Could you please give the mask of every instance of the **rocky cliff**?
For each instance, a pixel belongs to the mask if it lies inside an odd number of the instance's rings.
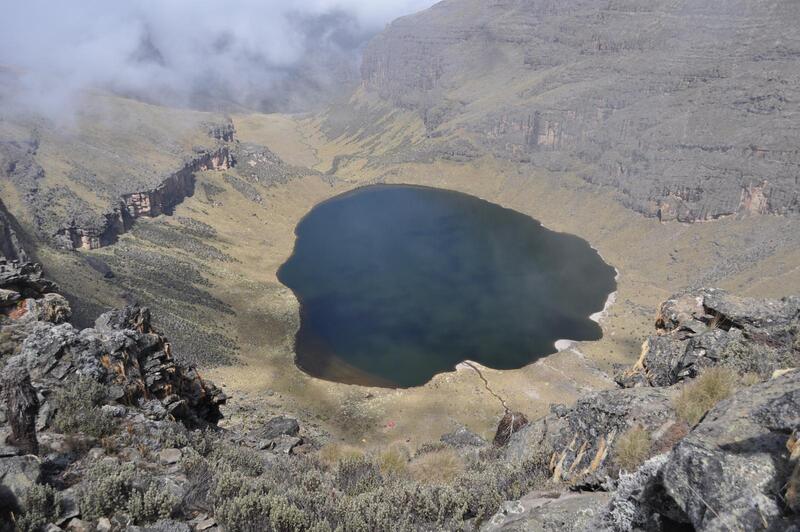
[[[178,171],[171,174],[156,188],[139,192],[124,194],[117,205],[109,212],[103,215],[103,223],[96,225],[82,225],[74,220],[66,227],[61,228],[56,232],[55,239],[60,246],[69,249],[94,249],[108,245],[116,241],[117,237],[128,230],[137,218],[144,216],[153,217],[169,212],[184,199],[194,193],[195,172],[210,170],[226,170],[234,164],[229,147],[223,145],[214,150],[202,151],[190,158]],[[232,133],[224,132],[220,138],[232,138]]]
[[[395,21],[366,48],[362,69],[363,87],[395,105],[417,110],[425,121],[430,139],[463,139],[477,146],[476,156],[486,152],[508,160],[579,173],[586,181],[618,190],[622,202],[647,216],[690,222],[735,215],[800,213],[800,148],[792,132],[798,111],[799,4],[790,0],[725,1],[569,0],[446,0],[423,12]]]

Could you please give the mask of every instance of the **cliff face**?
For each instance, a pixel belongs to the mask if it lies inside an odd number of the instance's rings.
[[[201,152],[186,162],[182,168],[169,176],[157,187],[153,189],[123,195],[116,207],[104,215],[104,223],[99,226],[79,226],[74,223],[59,230],[56,235],[57,242],[63,247],[70,249],[95,249],[114,243],[118,236],[130,229],[135,220],[143,216],[153,217],[163,214],[169,214],[176,205],[194,193],[195,173],[200,171],[229,169],[234,163],[228,146],[221,146],[215,150]]]
[[[590,182],[619,190],[625,204],[646,215],[668,220],[695,221],[734,215],[800,213],[800,149],[792,125],[800,111],[800,44],[800,4],[789,0],[725,1],[607,0],[446,0],[419,14],[397,20],[367,46],[362,67],[363,87],[397,106],[419,110],[432,138],[458,136],[503,159],[574,171]]]
[[[4,258],[9,261],[16,261],[25,262],[28,260],[28,256],[23,247],[18,236],[13,218],[7,210],[4,204],[0,200],[0,258]]]

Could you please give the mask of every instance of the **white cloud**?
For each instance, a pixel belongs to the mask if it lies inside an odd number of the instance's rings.
[[[87,87],[103,87],[165,103],[193,103],[200,97],[224,99],[251,107],[276,96],[277,86],[293,75],[310,79],[310,83],[324,84],[331,73],[331,63],[354,60],[365,39],[396,17],[429,7],[435,0],[310,0],[291,2],[276,0],[130,0],[126,1],[92,0],[57,2],[50,0],[9,0],[4,5],[4,27],[0,35],[0,64],[20,72],[14,105],[33,105],[41,110],[64,108],[78,91]]]

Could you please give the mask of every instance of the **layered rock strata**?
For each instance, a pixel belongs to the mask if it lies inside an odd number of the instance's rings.
[[[211,170],[226,170],[233,166],[233,158],[228,146],[221,146],[214,150],[201,152],[186,162],[180,170],[170,175],[157,188],[123,195],[118,204],[109,212],[104,215],[104,223],[100,226],[83,227],[72,224],[59,230],[55,236],[59,245],[68,249],[94,249],[114,243],[118,236],[128,231],[137,218],[144,216],[151,217],[170,213],[175,206],[194,193],[196,172]]]

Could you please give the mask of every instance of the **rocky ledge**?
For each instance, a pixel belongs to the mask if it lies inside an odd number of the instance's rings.
[[[98,226],[80,226],[73,221],[70,225],[60,229],[55,236],[58,246],[68,249],[94,249],[114,243],[119,236],[129,230],[137,218],[144,216],[152,217],[170,213],[175,206],[194,193],[195,173],[200,171],[215,170],[227,170],[235,164],[228,145],[222,145],[213,150],[201,150],[185,162],[181,169],[171,174],[157,187],[153,189],[123,195],[117,205],[109,212],[103,215],[103,223]],[[224,138],[229,138],[229,134],[218,133]]]
[[[568,486],[570,491],[547,496],[537,493],[506,503],[487,527],[492,530],[540,530],[558,524],[562,530],[800,530],[798,495],[800,487],[800,416],[800,298],[790,297],[779,300],[741,298],[716,289],[701,289],[670,298],[661,305],[656,321],[656,333],[643,344],[641,360],[618,377],[620,387],[588,395],[572,406],[552,405],[550,414],[525,426],[511,437],[503,452],[508,461],[522,463],[544,450],[549,453],[549,469],[552,481]],[[598,502],[597,492],[607,492],[610,500]]]

